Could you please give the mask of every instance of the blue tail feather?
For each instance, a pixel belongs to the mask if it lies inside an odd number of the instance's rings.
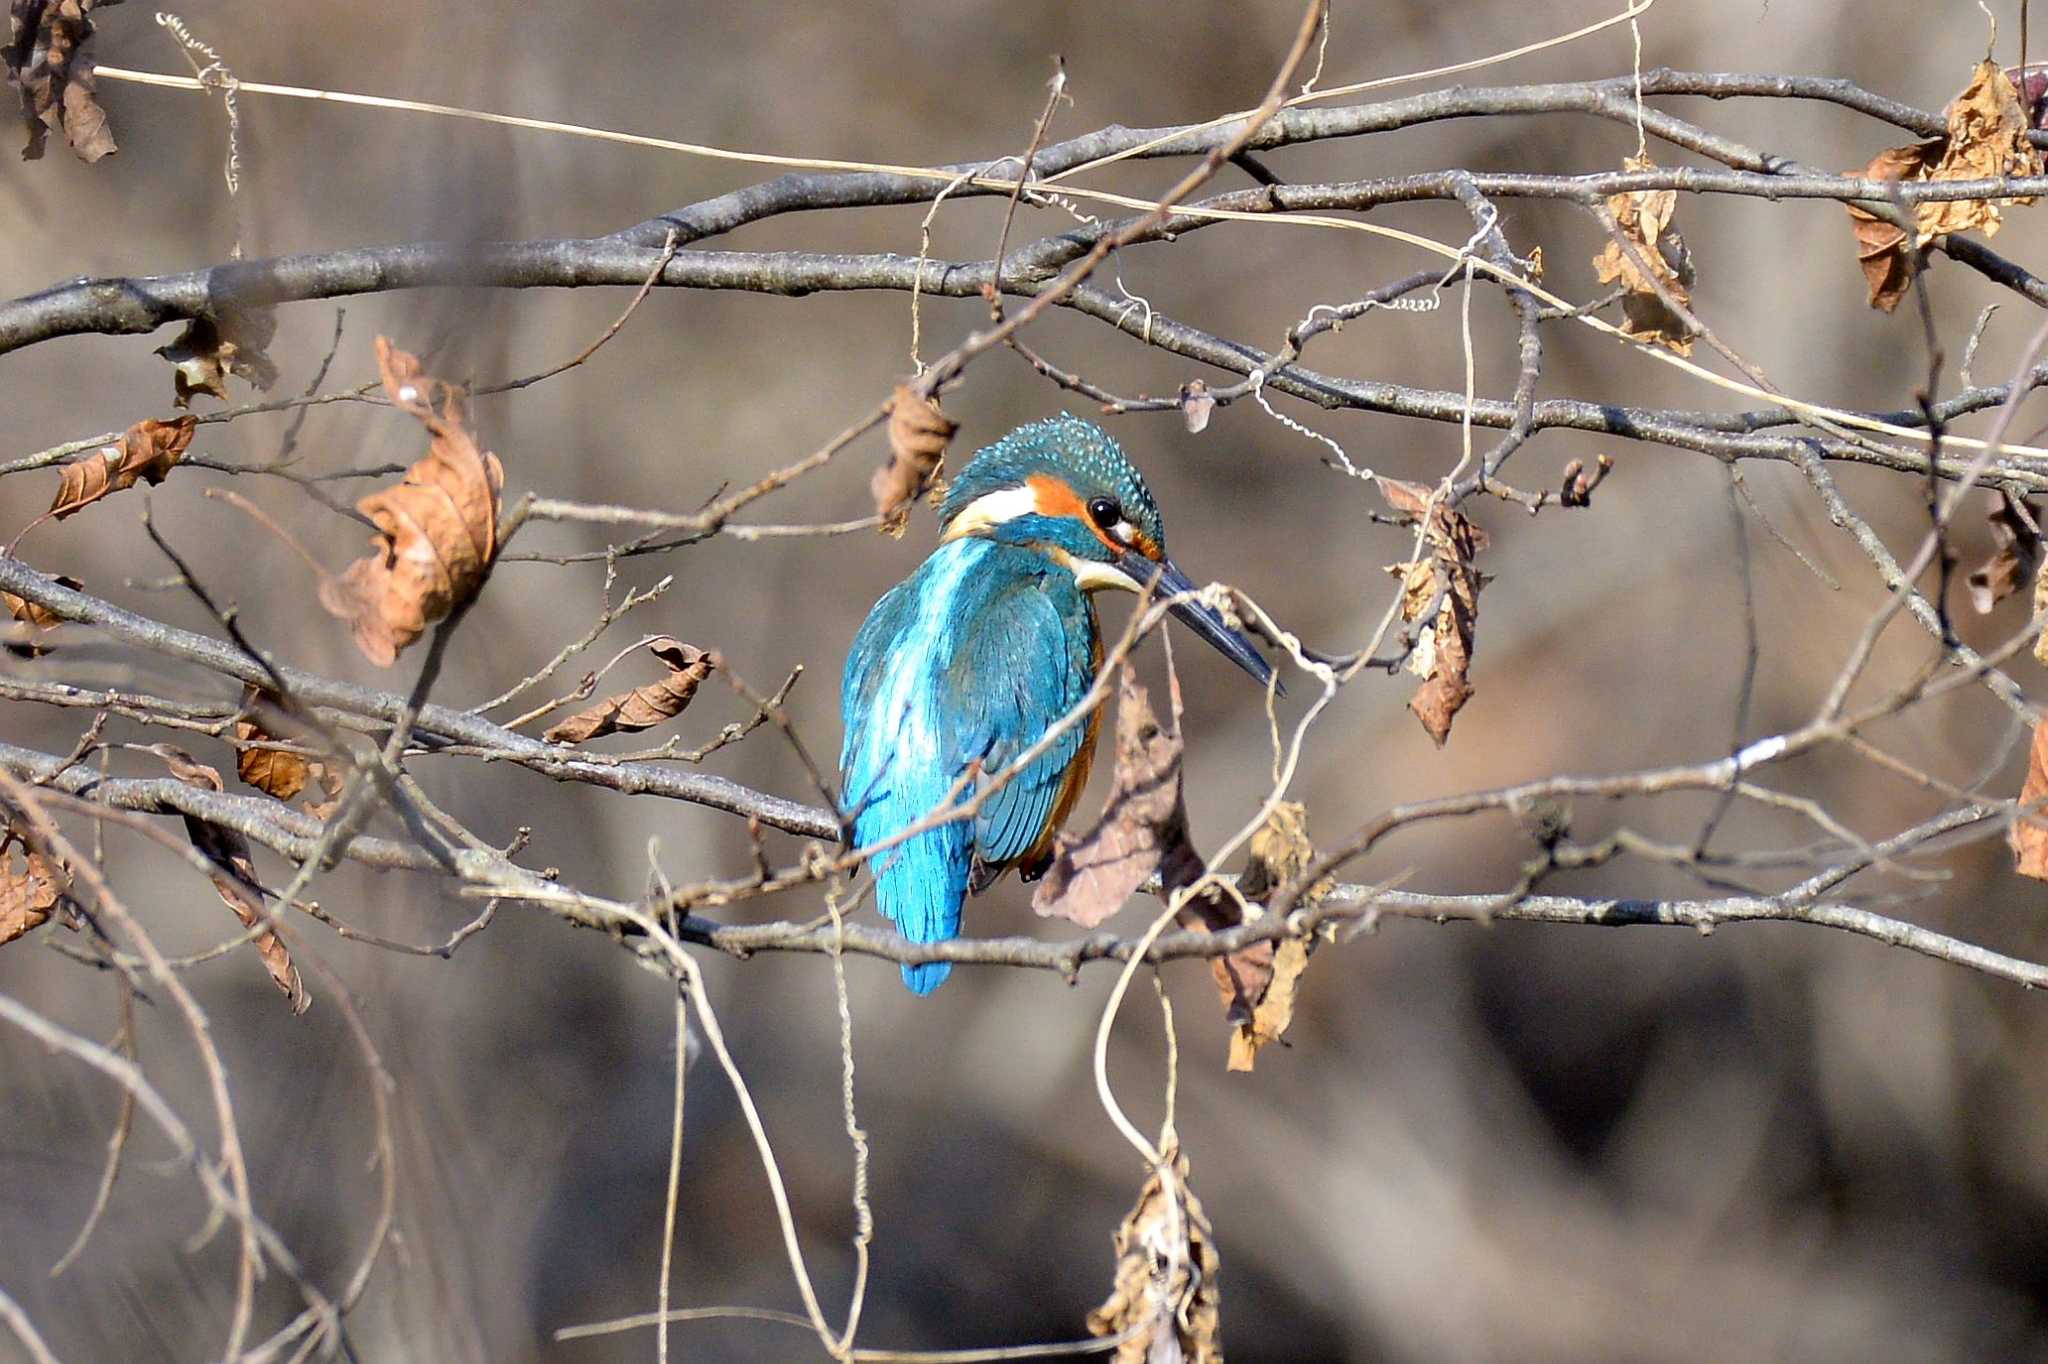
[[[971,862],[970,835],[965,823],[953,823],[921,833],[874,859],[877,902],[883,914],[894,922],[904,937],[915,943],[943,941],[957,936]],[[917,994],[930,994],[950,974],[950,963],[903,964],[900,969],[905,985]],[[891,817],[892,811],[877,810],[877,831],[898,829],[922,816],[925,806],[912,815]],[[927,804],[938,805],[938,797]]]

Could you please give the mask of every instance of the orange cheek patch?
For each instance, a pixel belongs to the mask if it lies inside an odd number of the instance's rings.
[[[1157,562],[1163,560],[1163,552],[1158,544],[1142,531],[1134,529],[1132,537],[1133,548],[1150,560]]]
[[[1050,517],[1066,517],[1075,519],[1088,528],[1102,544],[1114,554],[1121,553],[1123,549],[1095,524],[1081,498],[1066,483],[1047,475],[1038,474],[1027,477],[1027,483],[1034,495],[1038,514]]]

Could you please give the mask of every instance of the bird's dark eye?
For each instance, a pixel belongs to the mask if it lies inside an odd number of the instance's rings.
[[[1113,499],[1099,496],[1088,503],[1087,510],[1092,520],[1102,529],[1107,530],[1116,525],[1122,518],[1119,504]]]

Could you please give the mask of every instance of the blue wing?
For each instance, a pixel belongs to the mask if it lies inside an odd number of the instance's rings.
[[[880,841],[921,820],[944,801],[977,760],[986,773],[1002,769],[1084,695],[1093,671],[1093,617],[1068,571],[1037,553],[974,538],[943,544],[912,577],[878,602],[853,643],[843,680],[842,801],[860,847]],[[988,800],[977,817],[926,830],[872,859],[880,909],[914,942],[955,937],[975,862],[998,868],[1030,852],[1053,814],[1065,775],[1089,736],[1079,725]],[[950,973],[944,962],[902,967],[906,985],[927,994]]]
[[[958,771],[979,758],[987,775],[1003,771],[1085,695],[1093,676],[1093,617],[1067,571],[1036,554],[1027,555],[1040,570],[1028,577],[1006,576],[963,627],[960,645],[948,670],[945,713],[952,726],[948,751]],[[983,865],[998,869],[1026,856],[1044,835],[1070,768],[1089,736],[1085,721],[1063,732],[1039,757],[986,800],[975,822],[975,852]]]

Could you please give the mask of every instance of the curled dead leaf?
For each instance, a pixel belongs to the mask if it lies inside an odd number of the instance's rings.
[[[49,652],[51,647],[43,642],[43,636],[63,622],[63,618],[47,608],[11,593],[0,592],[0,604],[4,604],[12,618],[28,628],[18,637],[11,639],[6,646],[9,651],[23,657],[34,658]],[[83,587],[80,581],[65,575],[57,575],[54,581],[74,591]]]
[[[140,480],[158,485],[183,458],[193,438],[197,419],[187,415],[167,423],[148,418],[134,424],[114,443],[61,468],[60,488],[46,516],[61,520],[116,491],[127,490]]]
[[[1946,107],[1946,146],[1940,161],[1927,175],[1931,180],[1979,179],[2042,174],[2042,155],[2029,142],[2030,120],[2012,80],[1998,64],[1986,59],[1974,69],[1970,82]],[[2000,204],[2030,205],[2031,197],[1998,201],[1962,200],[1922,203],[1916,214],[1921,244],[1948,232],[1979,231],[1994,236],[2001,226]]]
[[[1693,331],[1682,315],[1667,304],[1660,290],[1688,309],[1695,272],[1688,247],[1672,224],[1677,195],[1675,190],[1636,190],[1608,197],[1607,203],[1624,240],[1609,240],[1593,262],[1599,281],[1608,284],[1619,282],[1625,287],[1623,334],[1659,344],[1682,356],[1691,354]],[[1625,171],[1649,171],[1657,168],[1648,157],[1630,157],[1623,162]]]
[[[2043,558],[2040,527],[2024,500],[2001,488],[1998,505],[1987,517],[1996,549],[1988,560],[1967,576],[1967,585],[1975,610],[1985,614],[2036,576]]]
[[[888,432],[891,451],[891,462],[876,471],[871,480],[871,490],[884,533],[900,537],[907,525],[909,505],[936,477],[943,464],[945,452],[958,424],[946,416],[934,401],[919,396],[907,385],[898,385],[890,402]]]
[[[497,523],[504,470],[495,455],[480,449],[466,425],[461,391],[422,373],[417,359],[379,335],[376,344],[383,384],[394,405],[418,419],[431,432],[430,448],[397,485],[367,495],[356,504],[378,527],[371,554],[320,585],[322,607],[350,624],[358,649],[374,664],[388,667],[427,627],[473,597],[487,575],[497,548]]]
[[[1215,398],[1203,380],[1197,379],[1182,385],[1179,395],[1180,408],[1189,434],[1199,434],[1206,429],[1216,404]]]
[[[192,395],[203,392],[225,403],[229,398],[226,379],[230,374],[265,392],[275,384],[279,371],[266,352],[276,332],[274,309],[221,307],[214,315],[191,319],[173,341],[154,352],[172,364],[175,401],[180,408],[189,407]]]
[[[1182,786],[1183,740],[1178,730],[1162,727],[1144,688],[1127,665],[1120,674],[1113,787],[1095,824],[1079,835],[1062,833],[1056,839],[1052,864],[1034,891],[1032,905],[1039,915],[1063,917],[1087,929],[1098,925],[1121,908],[1174,849],[1187,849],[1188,837]]]
[[[1386,568],[1403,583],[1401,612],[1404,623],[1417,623],[1440,601],[1433,617],[1423,624],[1405,666],[1424,680],[1409,705],[1439,748],[1446,742],[1455,716],[1472,694],[1468,676],[1475,641],[1477,597],[1489,579],[1472,562],[1488,543],[1488,534],[1458,510],[1431,501],[1429,488],[1382,477],[1377,483],[1390,508],[1416,521],[1428,513],[1425,535],[1429,556]]]
[[[1942,136],[1883,151],[1859,172],[1864,178],[1903,181],[1982,179],[2043,174],[2043,160],[2026,135],[2034,122],[2010,74],[1987,59],[1974,69],[1970,82],[1945,108],[1946,130]],[[2001,206],[2031,204],[2032,199],[1927,201],[1914,207],[1912,235],[1865,207],[1847,204],[1871,306],[1884,311],[1894,310],[1910,285],[1920,249],[1943,234],[1972,231],[1994,236],[2002,225]]]
[[[2036,726],[2030,750],[2027,773],[2019,796],[2020,808],[2009,831],[2009,842],[2015,855],[2017,872],[2036,879],[2048,880],[2048,726]]]
[[[89,164],[117,150],[104,110],[96,103],[93,64],[81,49],[93,33],[92,11],[103,3],[116,3],[120,0],[13,0],[10,9],[10,33],[4,56],[9,82],[16,87],[29,134],[22,159],[40,159],[48,133],[60,133],[80,158]]]
[[[1163,1144],[1164,1171],[1155,1167],[1113,1239],[1118,1259],[1112,1295],[1086,1319],[1092,1335],[1121,1337],[1114,1358],[1116,1364],[1159,1364],[1170,1360],[1193,1364],[1222,1364],[1220,1325],[1220,1258],[1206,1214],[1187,1182],[1189,1163],[1170,1131]]]
[[[247,929],[267,919],[268,913],[247,840],[240,832],[186,815],[184,822],[189,841],[216,869],[210,879],[219,896]],[[294,1014],[304,1014],[312,1001],[280,935],[266,927],[252,942],[270,977],[286,997]],[[165,761],[173,777],[187,785],[216,792],[225,790],[219,771],[170,744],[155,744],[148,747]]]
[[[67,878],[25,840],[15,828],[0,829],[0,945],[10,942],[46,922],[62,900]]]
[[[550,727],[543,736],[548,742],[577,743],[616,732],[641,732],[681,713],[691,701],[698,687],[718,664],[715,657],[708,652],[663,635],[647,642],[646,649],[668,669],[667,676],[656,682],[611,696]]]

